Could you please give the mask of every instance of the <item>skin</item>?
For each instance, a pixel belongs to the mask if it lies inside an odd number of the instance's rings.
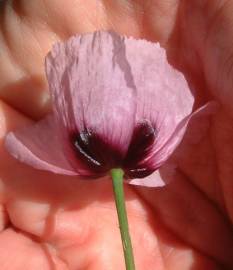
[[[195,86],[197,105],[214,98],[220,105],[218,111],[209,120],[199,119],[193,126],[208,122],[209,128],[186,137],[172,158],[179,167],[173,181],[164,188],[151,189],[125,185],[128,214],[137,269],[176,270],[233,269],[233,234],[232,230],[233,214],[233,79],[233,0],[174,0],[128,1],[54,0],[22,1],[18,0],[2,3],[0,19],[0,139],[0,197],[1,201],[0,222],[0,264],[2,270],[40,269],[47,270],[68,270],[78,269],[97,270],[124,269],[123,256],[112,192],[111,183],[108,177],[95,181],[84,181],[79,178],[59,176],[35,170],[13,159],[5,150],[3,144],[6,133],[41,118],[50,110],[50,106],[43,66],[44,57],[55,41],[64,40],[73,34],[93,31],[97,29],[112,29],[120,33],[160,42],[167,50],[170,62],[185,73],[191,85]]]

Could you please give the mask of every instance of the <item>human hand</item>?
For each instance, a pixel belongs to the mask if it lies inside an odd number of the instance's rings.
[[[3,270],[10,269],[91,269],[124,269],[124,262],[111,187],[111,182],[107,178],[91,182],[71,177],[58,176],[48,173],[35,170],[14,160],[3,148],[3,140],[6,132],[31,122],[30,118],[38,119],[49,110],[49,105],[44,74],[44,57],[55,41],[66,39],[73,34],[111,28],[120,33],[160,41],[167,50],[171,62],[183,71],[197,90],[196,97],[198,103],[202,103],[212,95],[223,105],[211,121],[209,132],[197,142],[191,138],[189,142],[180,146],[174,158],[179,168],[174,180],[166,188],[156,189],[125,187],[130,228],[134,250],[137,269],[194,269],[192,270],[233,268],[231,260],[233,249],[232,223],[233,215],[233,183],[231,179],[233,142],[231,138],[233,133],[231,117],[233,113],[232,98],[232,54],[231,41],[233,34],[231,19],[233,4],[229,1],[212,1],[102,1],[54,1],[24,1],[6,2],[2,11],[0,50],[1,56],[0,75],[1,73],[0,94],[3,101],[0,108],[1,116],[1,160],[0,165],[2,210],[1,214],[0,261]]]

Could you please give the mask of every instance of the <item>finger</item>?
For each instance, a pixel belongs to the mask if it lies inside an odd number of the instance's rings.
[[[228,221],[211,202],[207,199],[205,195],[195,188],[181,173],[177,173],[171,181],[168,186],[163,189],[158,190],[140,189],[138,191],[154,210],[158,215],[162,223],[171,231],[186,243],[200,251],[202,253],[216,260],[220,263],[230,268],[232,267],[233,240],[231,226]],[[215,244],[217,241],[218,245]],[[164,175],[163,177],[168,177]]]
[[[0,206],[0,232],[4,230],[7,226],[9,224],[9,220],[8,215],[6,211],[5,207],[2,203]]]
[[[6,270],[14,269],[15,270],[29,269],[42,270],[40,269],[47,270],[53,269],[62,270],[68,270],[67,266],[62,260],[58,260],[49,246],[43,245],[37,242],[26,235],[20,233],[12,229],[8,229],[0,234],[0,252],[1,254],[0,259],[1,269]]]
[[[1,76],[0,85],[0,97],[7,103],[29,116],[38,119],[48,111],[50,106],[44,70],[44,57],[51,48],[54,43],[68,37],[73,33],[88,32],[100,27],[90,22],[90,18],[86,16],[89,9],[91,14],[94,7],[91,1],[79,1],[78,7],[75,5],[76,1],[68,1],[66,5],[61,1],[39,1],[27,3],[23,1],[6,1],[1,10],[0,35],[0,53],[1,57],[0,72]],[[101,18],[104,16],[103,8],[100,4],[100,24],[103,25]]]
[[[204,89],[208,88],[212,95],[222,103],[229,113],[233,113],[232,99],[233,101],[232,89],[233,55],[232,43],[233,39],[233,29],[232,25],[233,20],[232,16],[233,6],[233,1],[228,1],[208,0],[206,1],[199,0],[195,1],[185,1],[183,5],[181,6],[182,10],[178,27],[181,27],[180,33],[181,41],[180,55],[197,78],[199,75],[199,80],[203,80],[203,75],[205,84]],[[200,69],[200,62],[202,67]]]

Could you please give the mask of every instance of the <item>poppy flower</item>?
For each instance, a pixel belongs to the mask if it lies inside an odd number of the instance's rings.
[[[46,71],[53,108],[52,113],[34,125],[9,133],[6,139],[6,145],[9,152],[18,159],[38,169],[50,171],[59,174],[84,176],[88,178],[94,178],[105,175],[113,168],[121,168],[129,182],[137,184],[147,185],[145,180],[139,179],[149,175],[164,164],[182,140],[192,115],[194,100],[192,93],[183,75],[168,63],[165,50],[158,44],[147,41],[124,37],[110,31],[98,31],[94,33],[74,36],[64,43],[56,44],[46,58]],[[162,183],[150,181],[149,185],[157,186]],[[198,113],[207,107],[199,108]]]

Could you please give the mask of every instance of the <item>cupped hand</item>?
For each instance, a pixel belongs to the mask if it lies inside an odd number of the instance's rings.
[[[16,129],[42,117],[51,109],[44,72],[44,58],[54,42],[66,39],[73,34],[93,31],[97,29],[112,29],[119,33],[158,41],[166,48],[170,62],[184,72],[194,92],[197,106],[211,99],[215,99],[220,105],[218,111],[209,119],[198,119],[192,124],[195,132],[188,134],[172,158],[178,167],[170,182],[166,187],[158,189],[125,186],[129,221],[137,269],[175,270],[232,269],[233,243],[232,223],[233,219],[233,84],[233,1],[206,0],[100,1],[51,0],[25,1],[18,0],[1,2],[0,31],[0,96],[2,100],[0,104],[0,133],[1,137],[0,156],[0,197],[1,201],[0,224],[0,264],[2,270],[32,269],[37,270],[69,270],[86,269],[95,270],[124,269],[124,263],[120,237],[110,181],[108,177],[94,181],[86,181],[80,178],[59,176],[53,174],[32,169],[12,158],[4,149],[4,137],[8,131]]]

